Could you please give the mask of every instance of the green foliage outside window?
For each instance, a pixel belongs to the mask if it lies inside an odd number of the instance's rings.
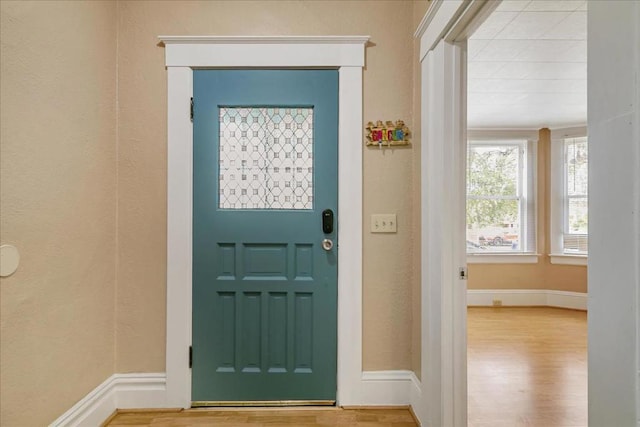
[[[518,193],[519,146],[487,146],[478,145],[470,147],[468,152],[467,183],[467,227],[480,228],[492,225],[507,224],[513,224],[519,222]]]

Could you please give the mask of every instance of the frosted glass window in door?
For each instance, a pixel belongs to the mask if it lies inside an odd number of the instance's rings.
[[[219,209],[287,209],[304,210],[313,208],[313,108],[239,107],[221,107],[219,118]]]

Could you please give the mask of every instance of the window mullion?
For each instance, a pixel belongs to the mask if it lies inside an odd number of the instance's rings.
[[[521,250],[528,250],[528,231],[525,226],[527,223],[526,196],[526,191],[524,191],[525,179],[525,172],[526,168],[525,161],[525,145],[521,144],[519,147],[518,168],[518,190],[519,201],[518,205],[519,211],[519,230],[520,242],[519,242]]]

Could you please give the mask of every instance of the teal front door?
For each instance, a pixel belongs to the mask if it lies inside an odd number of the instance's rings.
[[[292,401],[315,403],[332,403],[336,396],[337,333],[337,195],[338,75],[337,70],[195,70],[193,74],[194,102],[193,213],[193,281],[192,398],[194,407],[243,401],[261,403]]]

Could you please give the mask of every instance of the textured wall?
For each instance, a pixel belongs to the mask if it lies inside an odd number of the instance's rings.
[[[590,225],[591,258],[588,277],[590,285],[588,327],[588,418],[590,426],[637,426],[640,415],[639,371],[640,333],[640,101],[640,1],[592,1],[588,7],[588,102]]]
[[[550,187],[551,175],[550,168],[551,142],[549,129],[541,129],[539,133],[537,167],[537,252],[541,255],[537,264],[469,264],[468,268],[469,272],[468,289],[546,289],[577,292],[587,292],[587,267],[551,264],[548,255],[550,251],[549,232],[551,191]]]
[[[370,35],[372,44],[367,48],[367,64],[364,73],[364,120],[403,120],[413,129],[412,101],[413,45],[413,3],[409,1],[244,1],[179,1],[121,1],[119,5],[119,52],[118,56],[119,110],[118,284],[116,325],[117,343],[117,372],[147,371],[163,371],[165,367],[166,263],[166,71],[164,67],[164,49],[158,45],[157,35],[340,35],[359,34]],[[412,281],[414,277],[412,252],[414,231],[413,198],[413,169],[415,151],[411,148],[380,151],[363,148],[364,162],[364,309],[364,368],[368,370],[383,369],[407,369],[412,367]],[[368,233],[371,213],[398,213],[398,234],[374,235]]]
[[[0,82],[1,133],[0,158],[0,227],[2,244],[14,244],[21,252],[21,263],[16,273],[0,280],[1,319],[0,372],[1,426],[36,426],[50,423],[114,372],[115,227],[116,184],[115,125],[116,4],[112,2],[17,2],[1,1],[0,6],[1,31]]]
[[[540,257],[538,264],[472,264],[468,265],[469,275],[469,289],[545,289],[576,292],[587,292],[587,268],[583,266],[555,265],[550,263],[547,255]]]

